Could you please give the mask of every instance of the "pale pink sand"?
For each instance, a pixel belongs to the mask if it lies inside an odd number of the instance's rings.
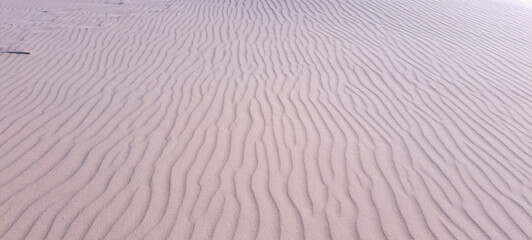
[[[171,0],[2,0],[0,7],[0,122],[0,239],[446,239],[532,239],[532,3],[509,0],[438,0],[434,1],[320,0]],[[29,55],[15,54],[8,51],[26,51]]]

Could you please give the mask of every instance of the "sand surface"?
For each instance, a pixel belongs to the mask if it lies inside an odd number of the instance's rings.
[[[0,11],[0,239],[371,239],[532,239],[532,2],[507,0],[442,0],[426,1],[328,0],[1,0]]]

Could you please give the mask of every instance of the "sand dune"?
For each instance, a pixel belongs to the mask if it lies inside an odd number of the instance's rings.
[[[508,0],[391,1],[361,0],[320,1],[316,0],[261,1],[225,0],[75,0],[2,0],[0,12],[0,239],[532,239],[532,3]]]

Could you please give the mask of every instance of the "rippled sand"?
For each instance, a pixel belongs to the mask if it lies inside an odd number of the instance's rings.
[[[505,0],[365,1],[349,0],[247,0],[164,0],[1,0],[0,15],[0,239],[10,239],[472,239],[532,239],[532,3]]]

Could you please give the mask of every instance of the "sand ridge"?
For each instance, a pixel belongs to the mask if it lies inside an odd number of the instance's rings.
[[[339,1],[129,0],[44,0],[3,0],[0,11],[0,239],[532,239],[532,3],[492,0],[411,1],[343,0]]]

